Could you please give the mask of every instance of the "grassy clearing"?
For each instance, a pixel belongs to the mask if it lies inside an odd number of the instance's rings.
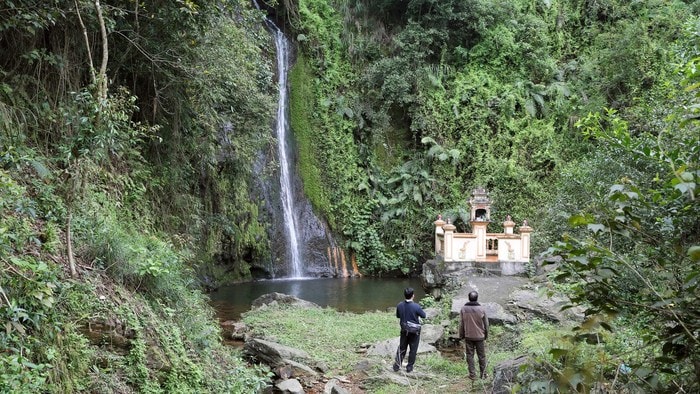
[[[307,309],[291,306],[269,306],[245,313],[242,318],[254,335],[306,351],[315,359],[325,362],[332,374],[351,374],[356,364],[367,356],[357,350],[361,347],[398,336],[397,320],[392,312],[370,312],[362,314],[339,312],[330,308]],[[439,354],[419,354],[416,366],[416,379],[410,379],[409,387],[389,382],[377,381],[363,385],[364,392],[385,394],[453,392],[468,393],[490,392],[490,380],[470,382],[461,344],[459,349]],[[499,363],[528,352],[528,347],[536,347],[538,337],[529,327],[537,322],[510,327],[493,326],[487,343],[488,375],[493,378],[493,367]],[[389,357],[382,361],[387,370],[393,360]]]
[[[328,308],[307,309],[292,307],[280,307],[278,308],[261,308],[244,314],[243,319],[251,328],[254,335],[264,337],[282,344],[304,350],[314,358],[323,361],[335,372],[348,373],[363,356],[356,350],[364,344],[371,344],[397,335],[397,320],[392,314],[384,312],[372,312],[361,314],[341,312]]]

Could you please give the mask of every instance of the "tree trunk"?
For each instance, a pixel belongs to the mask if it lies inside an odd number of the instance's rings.
[[[76,278],[77,276],[77,271],[73,251],[72,242],[71,221],[72,215],[69,210],[67,221],[66,237],[67,249],[68,258],[71,277]]]
[[[102,42],[102,62],[98,76],[99,96],[104,101],[107,97],[107,91],[108,83],[106,74],[108,61],[108,40],[105,22],[103,16],[99,0],[95,0],[94,2],[99,23]]]

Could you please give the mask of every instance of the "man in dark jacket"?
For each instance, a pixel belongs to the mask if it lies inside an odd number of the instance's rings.
[[[469,378],[473,380],[476,378],[474,360],[475,349],[478,358],[481,378],[485,377],[486,364],[485,347],[485,341],[488,337],[488,320],[484,308],[477,302],[478,298],[478,294],[475,290],[468,294],[469,301],[461,308],[460,315],[459,337],[465,339],[466,352],[469,374]]]
[[[414,296],[414,289],[409,287],[404,290],[405,301],[398,304],[396,310],[396,317],[400,319],[401,332],[400,333],[400,342],[393,367],[394,372],[398,372],[405,356],[408,347],[410,346],[406,371],[410,373],[413,369],[420,340],[420,324],[419,317],[426,318],[426,314],[418,304],[413,302]]]

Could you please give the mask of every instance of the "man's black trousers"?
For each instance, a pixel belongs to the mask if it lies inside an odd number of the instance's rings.
[[[415,361],[420,339],[420,333],[409,333],[404,330],[401,331],[399,348],[397,350],[394,366],[395,371],[399,369],[405,357],[408,348],[408,362],[406,368],[406,372],[412,372]]]

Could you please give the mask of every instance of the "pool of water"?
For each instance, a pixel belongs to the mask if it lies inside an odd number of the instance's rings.
[[[400,278],[341,278],[325,279],[305,279],[271,280],[247,282],[223,287],[210,294],[212,304],[215,309],[220,320],[239,320],[242,313],[250,310],[252,301],[264,294],[275,292],[292,295],[304,300],[310,301],[324,307],[330,307],[340,311],[359,313],[370,311],[393,309],[403,298],[403,291],[407,286],[415,289],[415,299],[418,303],[425,295],[419,278],[406,279]]]

